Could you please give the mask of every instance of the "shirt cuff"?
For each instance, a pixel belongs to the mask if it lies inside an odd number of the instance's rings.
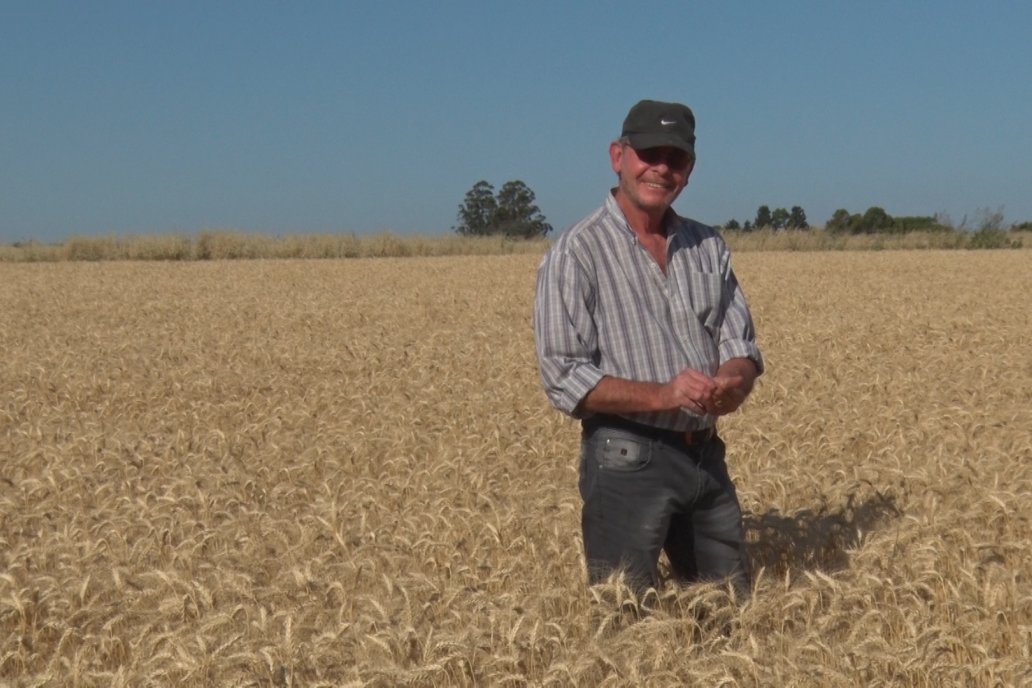
[[[575,418],[582,418],[590,414],[578,412],[578,407],[583,400],[599,383],[604,376],[601,370],[591,364],[577,366],[564,378],[548,389],[547,393],[553,405],[561,411]]]

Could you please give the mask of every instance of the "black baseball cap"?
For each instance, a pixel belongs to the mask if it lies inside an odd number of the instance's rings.
[[[631,108],[624,121],[621,137],[627,139],[632,148],[639,150],[661,146],[670,146],[685,151],[695,159],[695,118],[691,109],[682,104],[648,100],[641,100]]]

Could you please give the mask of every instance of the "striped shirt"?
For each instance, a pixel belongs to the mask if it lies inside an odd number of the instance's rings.
[[[664,384],[688,367],[713,376],[721,364],[732,358],[752,358],[761,374],[764,362],[755,341],[754,328],[748,306],[730,265],[730,252],[720,235],[712,228],[667,211],[667,269],[665,275],[627,223],[611,192],[602,207],[566,231],[548,251],[539,267],[534,312],[534,330],[540,373],[546,393],[554,407],[579,419],[592,415],[576,407],[604,376]],[[697,415],[685,408],[661,412],[624,414],[629,420],[671,430],[693,430],[715,425],[715,417]]]

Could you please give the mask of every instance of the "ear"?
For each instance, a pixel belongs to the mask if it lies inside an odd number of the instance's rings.
[[[612,170],[619,176],[622,168],[623,146],[620,142],[615,141],[610,144],[609,153]]]

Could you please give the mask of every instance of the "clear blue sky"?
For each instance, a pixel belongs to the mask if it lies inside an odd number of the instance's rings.
[[[598,205],[613,182],[606,151],[630,105],[644,97],[686,102],[696,111],[699,161],[690,184],[677,203],[679,212],[709,223],[751,219],[759,205],[803,207],[812,223],[823,224],[839,206],[857,213],[877,204],[893,215],[948,213],[956,222],[983,209],[1002,210],[1008,221],[1032,221],[1032,2],[594,2],[460,2],[108,1],[0,0],[0,241],[55,240],[71,235],[191,232],[211,227],[281,234],[296,232],[392,232],[432,234],[451,231],[462,196],[477,181],[525,180],[550,223],[562,230]]]

